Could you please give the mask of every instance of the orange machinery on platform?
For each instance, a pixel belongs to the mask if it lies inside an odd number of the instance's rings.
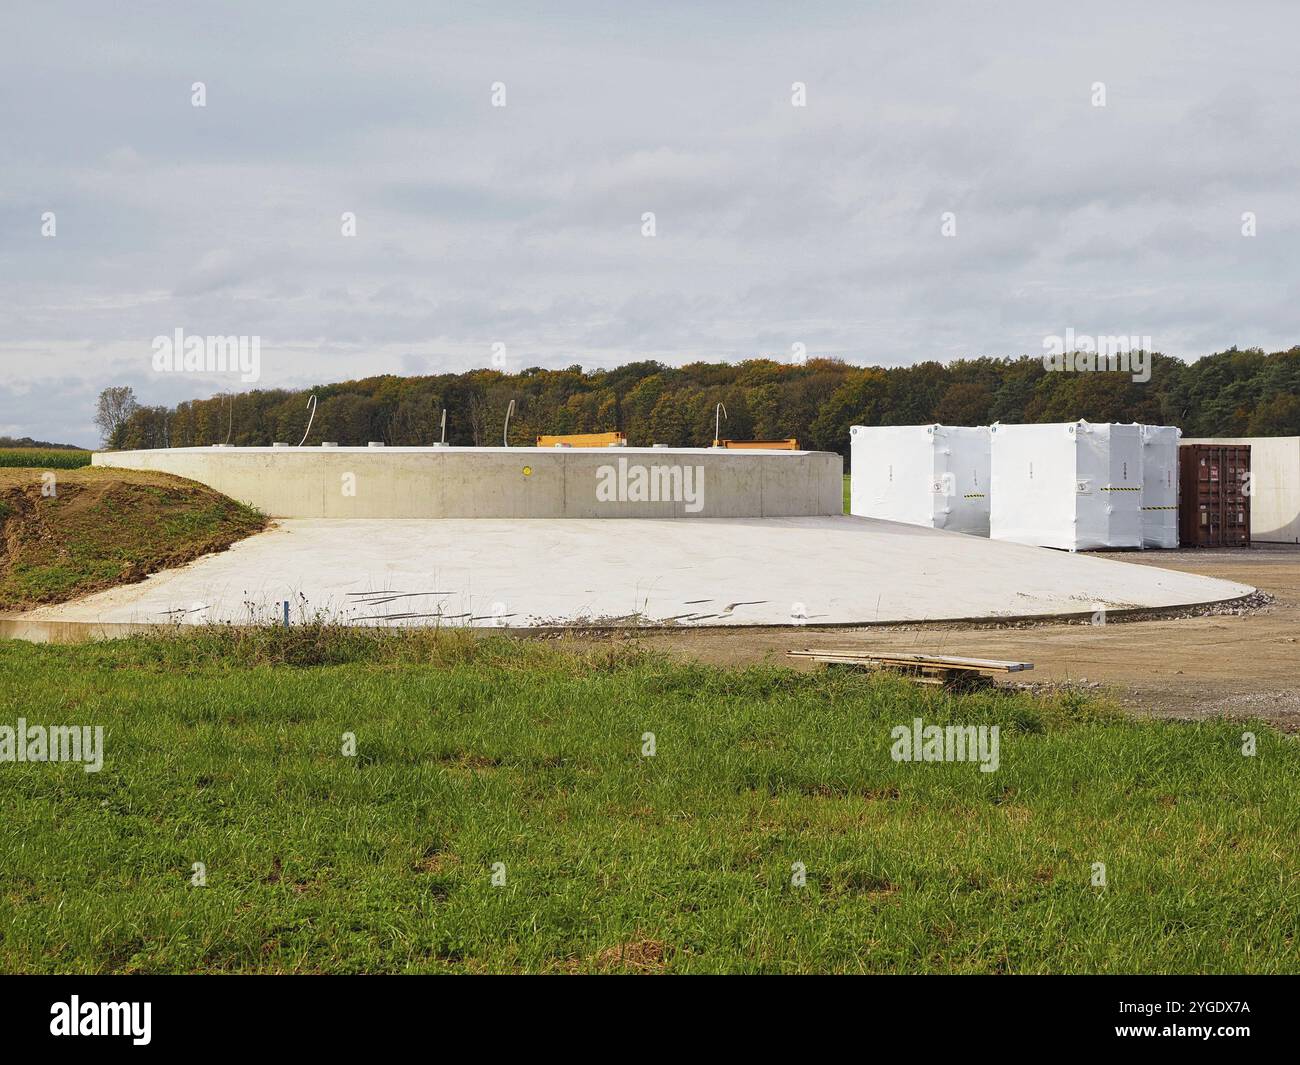
[[[726,449],[750,449],[798,451],[799,447],[797,439],[791,439],[771,441],[751,441],[715,440],[714,446]]]
[[[626,435],[620,432],[558,435],[541,435],[537,437],[537,447],[545,447],[600,448],[626,446]]]

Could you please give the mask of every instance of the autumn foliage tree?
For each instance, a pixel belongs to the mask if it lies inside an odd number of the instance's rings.
[[[106,443],[118,447],[193,446],[224,442],[240,445],[298,444],[307,428],[309,394],[319,401],[307,442],[427,444],[438,439],[442,411],[447,411],[447,439],[454,445],[500,445],[510,400],[516,404],[508,429],[511,445],[531,444],[539,434],[623,431],[632,445],[708,446],[714,438],[717,404],[725,404],[724,436],[734,439],[798,439],[802,445],[847,454],[851,425],[972,424],[1090,420],[1177,425],[1188,435],[1300,434],[1300,349],[1277,352],[1231,349],[1190,362],[1154,354],[1148,382],[1121,371],[1053,372],[1037,357],[960,359],[946,364],[931,361],[903,367],[863,367],[824,357],[793,364],[758,358],[737,363],[697,362],[675,368],[647,360],[605,370],[529,368],[511,375],[496,369],[417,377],[387,375],[322,385],[304,391],[264,390],[192,400],[173,409],[139,406],[129,388],[105,392]]]

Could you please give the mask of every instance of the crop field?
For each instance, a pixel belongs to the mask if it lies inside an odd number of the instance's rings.
[[[847,671],[796,672],[771,666],[724,668],[669,661],[625,640],[592,647],[454,631],[339,631],[306,626],[289,629],[197,629],[70,648],[0,642],[0,723],[102,725],[102,765],[0,761],[0,970],[11,972],[1228,972],[1300,972],[1300,747],[1266,726],[1220,720],[1193,724],[1134,720],[1074,691],[1045,698],[1008,690],[956,695]],[[998,763],[895,761],[894,728],[936,724],[1000,728]]]
[[[74,469],[89,466],[91,461],[91,451],[39,448],[0,448],[0,468],[29,467],[43,468]]]

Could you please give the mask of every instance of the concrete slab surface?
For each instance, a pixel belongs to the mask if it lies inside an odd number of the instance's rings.
[[[29,622],[119,624],[270,621],[279,615],[279,602],[290,599],[292,620],[320,614],[339,622],[367,624],[460,624],[530,627],[635,624],[699,626],[881,623],[1091,614],[1099,605],[1111,610],[1176,607],[1238,598],[1255,589],[1235,582],[867,518],[839,516],[753,519],[368,519],[295,519],[179,569],[159,573],[142,582],[21,615]]]

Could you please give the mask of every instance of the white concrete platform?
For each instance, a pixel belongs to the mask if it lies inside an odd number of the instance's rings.
[[[457,519],[289,520],[228,550],[132,585],[21,615],[31,621],[125,624],[269,621],[288,597],[294,620],[320,613],[336,621],[362,624],[556,626],[591,625],[816,625],[1030,617],[1183,606],[1238,598],[1255,590],[1234,582],[872,519],[840,516],[754,519]]]

